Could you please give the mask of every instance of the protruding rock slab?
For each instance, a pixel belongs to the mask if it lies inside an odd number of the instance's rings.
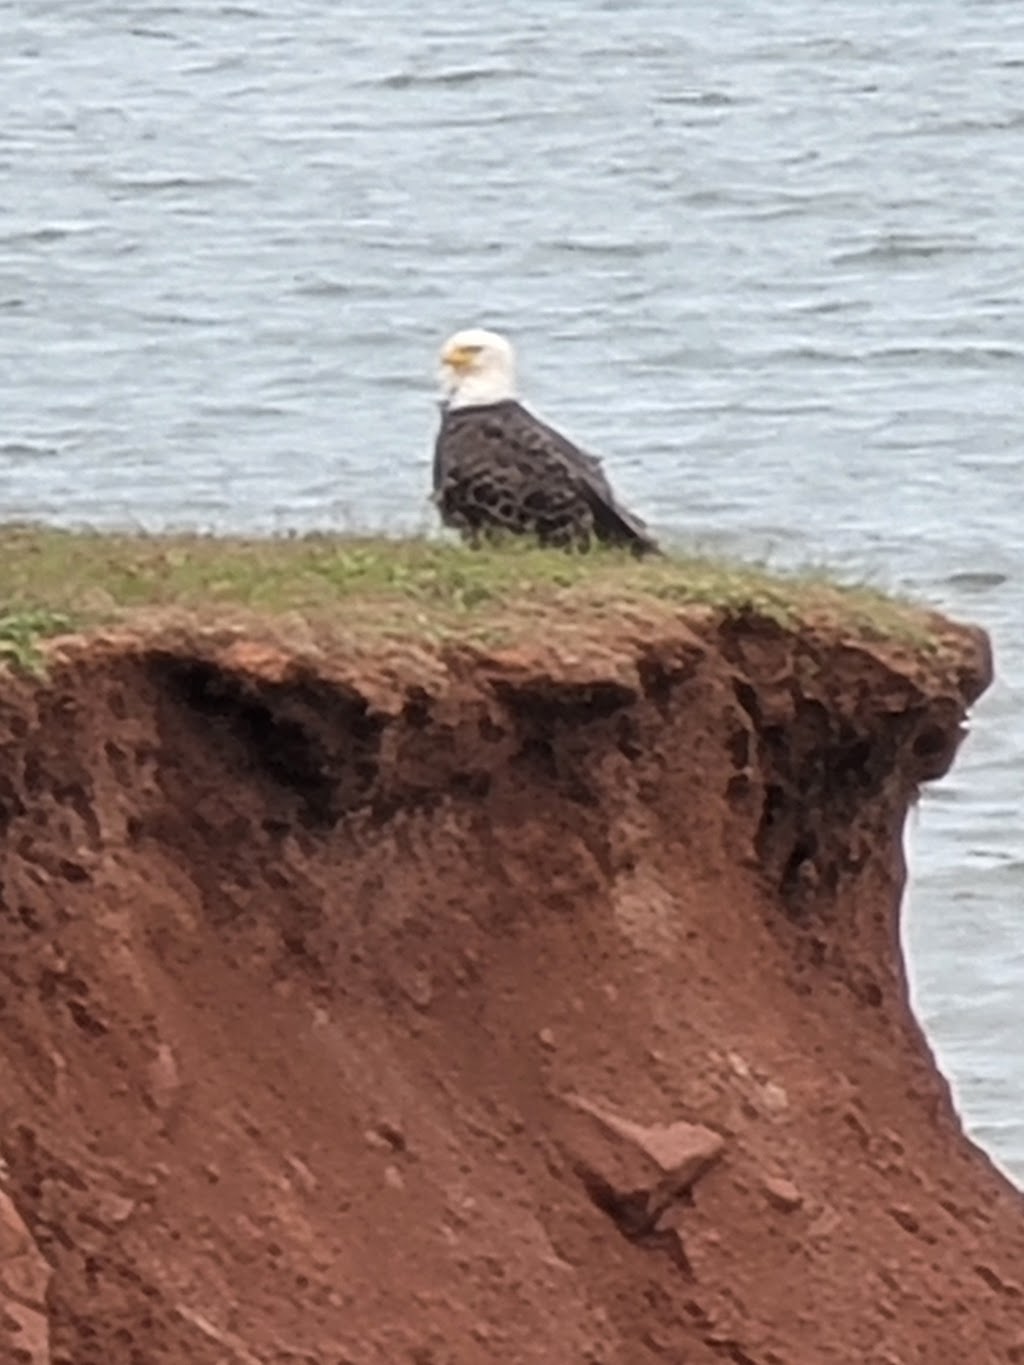
[[[675,1202],[689,1194],[695,1184],[721,1156],[726,1145],[721,1135],[709,1128],[684,1121],[647,1126],[625,1119],[582,1097],[569,1094],[562,1098],[579,1119],[565,1129],[563,1143],[596,1204],[616,1220],[623,1233],[636,1237],[654,1230],[663,1214]]]

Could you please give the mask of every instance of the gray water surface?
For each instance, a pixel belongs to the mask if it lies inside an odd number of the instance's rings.
[[[1024,837],[1020,799],[1024,736],[1024,187],[1024,8],[1015,0],[741,1],[697,8],[659,0],[513,0],[434,13],[426,4],[185,0],[178,4],[0,0],[0,516],[78,524],[219,529],[424,527],[435,346],[454,327],[477,320],[510,331],[520,344],[526,395],[547,417],[606,456],[614,482],[643,515],[682,543],[792,563],[827,563],[845,576],[920,594],[993,632],[1000,679],[981,704],[953,775],[928,793],[912,823],[909,936],[916,1002],[974,1134],[1024,1183]]]

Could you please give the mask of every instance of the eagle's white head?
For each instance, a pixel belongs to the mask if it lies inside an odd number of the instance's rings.
[[[471,328],[456,332],[443,345],[440,354],[439,382],[443,400],[449,408],[496,403],[517,397],[515,350],[509,340],[498,333],[481,328]]]

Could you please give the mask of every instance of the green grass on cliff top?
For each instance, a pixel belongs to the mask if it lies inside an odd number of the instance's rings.
[[[786,623],[826,618],[870,636],[927,644],[930,626],[922,610],[864,587],[840,587],[820,574],[777,574],[744,564],[675,554],[639,562],[622,553],[607,551],[573,555],[516,544],[480,551],[425,538],[396,539],[324,534],[243,539],[192,534],[155,535],[70,532],[32,526],[0,527],[0,653],[19,658],[39,636],[97,625],[159,609],[184,609],[207,621],[242,610],[272,617],[297,613],[313,622],[317,618],[395,634],[500,636],[503,622],[516,621],[519,636],[532,620],[541,634],[545,617],[581,613],[610,621],[633,606],[707,607],[730,613],[752,611]]]

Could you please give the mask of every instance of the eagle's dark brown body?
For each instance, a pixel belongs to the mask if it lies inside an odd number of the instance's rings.
[[[593,541],[630,548],[635,554],[658,553],[658,547],[641,522],[617,502],[598,459],[580,450],[533,415],[514,398],[488,404],[443,409],[435,447],[433,477],[434,499],[443,522],[472,543],[509,534],[534,537],[543,545],[587,549]]]

